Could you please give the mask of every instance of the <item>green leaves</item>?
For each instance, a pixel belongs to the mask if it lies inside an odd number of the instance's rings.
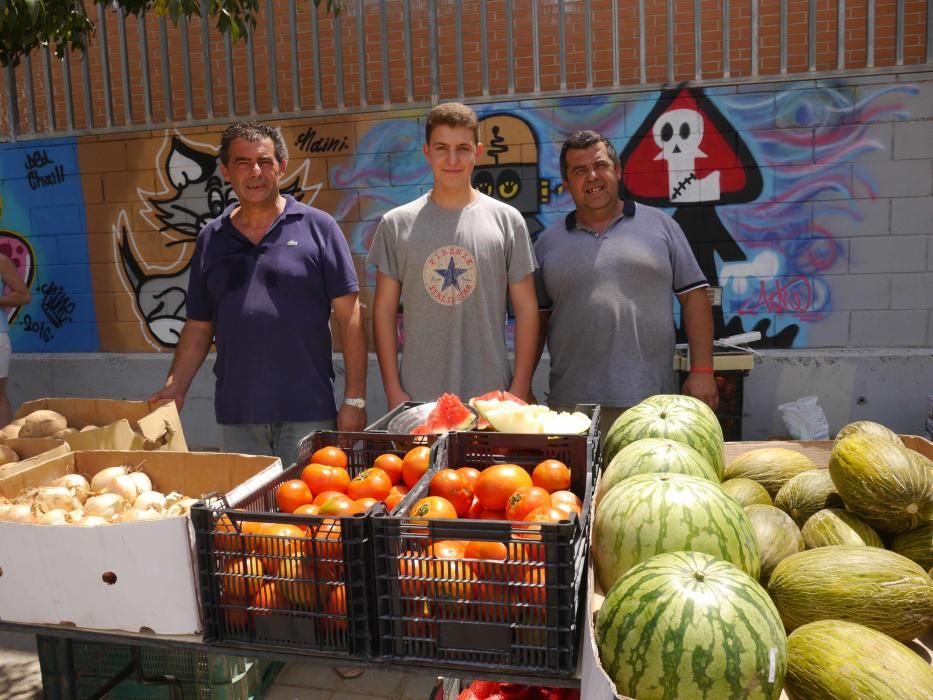
[[[57,57],[62,58],[66,52],[77,51],[86,52],[89,41],[95,30],[86,6],[102,5],[110,10],[115,9],[127,15],[140,16],[148,13],[158,17],[168,17],[176,25],[180,19],[201,15],[201,0],[0,0],[0,66],[17,65],[25,55],[46,45],[53,46]],[[260,9],[260,0],[208,0],[209,15],[214,18],[217,31],[222,33],[229,32],[233,40],[244,39],[255,26]],[[324,3],[326,11],[338,15],[341,9],[341,0],[311,0],[318,8]]]

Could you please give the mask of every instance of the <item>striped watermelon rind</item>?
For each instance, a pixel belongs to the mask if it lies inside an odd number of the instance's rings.
[[[785,688],[789,696],[796,699],[823,698],[870,698],[874,700],[933,700],[933,669],[925,659],[886,635],[865,626],[840,620],[822,620],[802,625],[788,636],[788,667],[785,679]]]
[[[768,590],[788,631],[820,619],[839,619],[871,627],[899,641],[909,641],[921,635],[933,622],[933,580],[919,565],[896,553],[875,547],[855,546],[831,546],[807,550],[784,559],[774,570],[768,584]]]
[[[744,508],[750,519],[760,551],[761,568],[760,577],[761,581],[766,583],[774,569],[784,559],[805,549],[805,542],[800,530],[790,516],[774,506],[759,504],[751,504]]]
[[[725,466],[723,433],[717,417],[707,405],[695,398],[681,395],[656,395],[649,398],[622,413],[609,428],[604,445],[603,456],[607,464],[625,446],[643,438],[668,438],[685,444],[694,449],[707,459],[721,481]]]
[[[832,449],[829,460],[830,475],[847,508],[877,529],[895,533],[907,531],[928,523],[933,523],[933,472],[914,456],[918,454],[901,445],[864,434],[853,434],[837,442]]]
[[[805,471],[818,469],[817,465],[809,457],[793,449],[778,447],[765,447],[747,451],[738,456],[725,467],[724,479],[740,478],[749,478],[761,484],[773,498],[784,484],[794,477]]]
[[[779,698],[786,669],[786,637],[778,612],[761,585],[732,564],[702,552],[676,552],[657,555],[633,567],[613,585],[596,617],[595,635],[601,663],[614,683],[619,694],[641,700],[760,698]]]
[[[640,474],[651,473],[680,473],[703,478],[717,484],[719,480],[716,472],[705,457],[686,444],[665,438],[647,438],[633,442],[621,449],[613,458],[601,476],[597,493],[597,505],[609,489],[629,477]]]
[[[734,498],[738,503],[744,507],[754,504],[766,505],[771,506],[773,503],[770,495],[764,487],[754,480],[742,477],[738,477],[722,482],[721,486],[725,492]]]
[[[632,476],[609,490],[595,511],[591,547],[595,572],[603,589],[607,591],[618,578],[636,564],[660,553],[676,551],[692,551],[705,552],[734,564],[757,580],[760,573],[759,550],[749,518],[740,505],[715,483],[689,475],[658,473]]]
[[[833,508],[820,510],[808,519],[801,530],[802,535],[807,548],[812,549],[819,547],[842,545],[884,547],[884,544],[877,532],[869,525],[853,514],[841,509]]]
[[[826,508],[835,508],[845,507],[842,499],[835,487],[828,469],[817,469],[804,471],[791,479],[782,486],[774,498],[774,505],[790,515],[801,528],[807,520],[815,513]]]

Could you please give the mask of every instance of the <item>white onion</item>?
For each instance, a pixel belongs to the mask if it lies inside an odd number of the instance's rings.
[[[154,490],[150,479],[143,471],[136,471],[129,473],[129,477],[134,481],[137,491],[137,495]]]
[[[138,509],[132,508],[125,511],[117,517],[117,522],[123,522],[146,521],[157,520],[161,519],[162,515],[161,513],[153,509]]]
[[[65,521],[70,524],[79,524],[83,520],[85,516],[83,508],[76,508],[66,513],[65,517]]]
[[[189,498],[185,497],[178,501],[168,509],[167,516],[183,516],[188,514],[192,505],[198,502],[201,499]]]
[[[160,513],[165,509],[166,501],[166,497],[160,492],[150,490],[139,494],[133,503],[132,509],[141,511],[150,509]]]
[[[119,475],[112,478],[109,483],[100,493],[112,493],[118,494],[122,499],[128,503],[133,503],[137,496],[137,490],[136,483],[131,476],[127,474]]]
[[[84,504],[85,514],[85,520],[90,517],[95,516],[103,518],[108,521],[114,518],[126,509],[126,501],[119,495],[115,493],[106,493],[90,497]]]
[[[66,511],[62,509],[52,509],[39,516],[38,521],[40,524],[47,525],[66,525]]]
[[[127,474],[126,466],[120,465],[101,470],[93,476],[90,483],[90,487],[93,492],[99,493],[104,491],[114,477]]]
[[[41,512],[44,513],[55,510],[70,510],[77,505],[73,490],[64,486],[47,486],[38,488],[35,498],[35,502]]]
[[[166,495],[166,508],[170,508],[179,502],[186,498],[181,492],[173,491]]]
[[[98,516],[89,515],[84,517],[81,521],[74,524],[84,527],[91,527],[105,525],[109,524],[109,521],[103,518]]]
[[[6,518],[7,522],[32,523],[36,522],[36,521],[31,504],[19,502],[21,503],[16,503],[7,511]]]
[[[50,486],[61,486],[73,490],[75,496],[82,502],[87,498],[90,492],[90,485],[86,477],[80,474],[75,473],[71,473],[57,479],[50,484]]]

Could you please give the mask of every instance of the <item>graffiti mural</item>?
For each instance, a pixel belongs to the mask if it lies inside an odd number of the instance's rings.
[[[32,302],[21,308],[5,310],[14,352],[82,352],[98,350],[97,324],[94,309],[86,237],[84,204],[73,141],[68,139],[35,141],[0,150],[0,253],[11,259],[32,294]]]
[[[174,348],[184,325],[188,278],[194,241],[204,226],[237,199],[221,174],[217,155],[218,147],[189,141],[177,134],[165,136],[164,146],[158,153],[155,165],[159,174],[160,191],[138,190],[143,207],[140,215],[151,227],[144,230],[130,230],[128,210],[121,210],[113,229],[114,256],[122,283],[134,299],[134,310],[147,340],[155,349]],[[306,160],[296,169],[290,169],[282,183],[281,191],[303,201],[311,189],[306,181],[308,164]],[[148,253],[141,252],[142,245],[148,245]]]

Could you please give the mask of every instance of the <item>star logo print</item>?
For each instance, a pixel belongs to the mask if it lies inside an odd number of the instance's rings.
[[[435,269],[435,272],[439,274],[443,279],[442,292],[446,290],[450,287],[453,287],[460,291],[460,287],[459,278],[468,271],[467,268],[463,268],[457,267],[453,257],[451,256],[446,268]]]

